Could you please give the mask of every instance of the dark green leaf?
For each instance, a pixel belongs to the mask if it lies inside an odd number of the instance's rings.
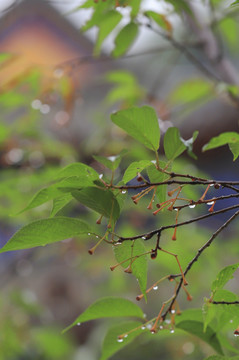
[[[106,167],[113,171],[117,169],[121,161],[123,156],[127,153],[127,150],[122,150],[119,155],[114,156],[110,156],[106,158],[102,156],[94,155],[93,154],[93,158]]]
[[[103,342],[102,350],[102,354],[100,358],[100,360],[106,360],[112,356],[114,354],[122,349],[136,338],[147,330],[143,330],[139,327],[143,324],[139,322],[126,322],[128,323],[123,323],[112,326],[108,331]],[[118,342],[118,336],[126,333],[133,329],[138,328],[136,327],[140,328],[130,333],[129,334],[128,336],[124,338],[122,342]]]
[[[232,265],[226,267],[219,272],[216,279],[212,284],[211,288],[212,292],[216,292],[218,290],[223,288],[229,280],[233,278],[233,275],[239,266],[239,263]]]
[[[130,258],[134,259],[134,257],[144,254],[146,250],[144,245],[142,241],[138,240],[134,242],[130,241],[126,241],[114,247],[114,251],[116,259],[119,263],[125,260]],[[139,285],[142,293],[146,296],[147,276],[147,256],[143,255],[138,258],[132,262],[131,270],[132,268],[132,273],[138,280]],[[126,269],[130,266],[131,261],[130,260],[123,263],[122,267]]]
[[[123,56],[121,55],[125,54],[135,40],[138,34],[138,26],[134,23],[132,22],[128,24],[120,31],[115,39],[115,47],[112,53],[113,56],[116,57]]]
[[[87,234],[90,230],[89,226],[84,222],[80,220],[74,218],[62,217],[57,217],[53,218],[45,219],[35,221],[25,226],[16,232],[3,248],[0,251],[0,253],[16,250],[31,248],[38,246],[42,246],[83,234]]]
[[[124,110],[119,111],[111,115],[111,118],[114,123],[125,131],[134,138],[142,143],[148,148],[156,152],[159,146],[160,134],[158,119],[154,109],[148,106],[144,106],[140,108],[138,107],[134,107]]]
[[[120,214],[120,207],[113,193],[109,190],[104,188],[90,187],[86,187],[81,190],[72,192],[73,197],[77,200],[84,205],[108,218],[112,218],[113,221],[117,220]]]
[[[153,163],[149,160],[143,160],[135,162],[134,162],[130,164],[128,168],[126,170],[123,177],[123,181],[125,184],[137,176],[138,172],[139,173],[149,166],[153,165],[151,164]]]
[[[181,139],[180,134],[178,128],[174,127],[170,127],[166,132],[164,138],[164,149],[166,157],[170,160],[173,160],[185,151],[186,147],[182,140]]]
[[[87,308],[80,316],[78,316],[76,320],[64,330],[64,332],[68,330],[77,324],[92,320],[101,318],[118,317],[138,317],[143,319],[144,315],[140,307],[129,300],[123,298],[111,297],[106,297],[98,300]]]

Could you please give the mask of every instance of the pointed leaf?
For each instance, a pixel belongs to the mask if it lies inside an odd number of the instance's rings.
[[[126,53],[127,51],[135,40],[138,34],[138,26],[134,23],[132,22],[128,24],[120,31],[115,39],[115,48],[112,53],[113,57],[118,57]]]
[[[77,317],[75,321],[64,330],[64,332],[68,330],[79,323],[83,323],[84,322],[101,318],[118,317],[138,317],[143,319],[144,315],[140,307],[129,300],[123,298],[111,297],[106,297],[98,300],[87,308],[81,315]]]
[[[170,160],[174,159],[183,153],[186,149],[187,148],[181,139],[179,131],[179,129],[175,127],[170,127],[166,132],[164,138],[164,149],[166,157]]]
[[[114,247],[114,251],[116,259],[119,263],[123,261],[132,257],[134,259],[135,256],[141,255],[145,253],[145,247],[142,241],[137,240],[133,243],[130,241],[126,241],[119,245]],[[138,258],[132,262],[131,270],[132,268],[132,273],[138,280],[139,285],[142,293],[146,296],[147,276],[147,256],[143,255]],[[131,262],[130,260],[123,263],[122,266],[123,268],[127,268]]]
[[[58,217],[52,218],[34,221],[31,223],[18,230],[0,251],[0,253],[16,250],[31,248],[38,246],[42,246],[59,241],[83,234],[88,233],[90,229],[87,223],[77,219],[65,217]]]
[[[73,163],[60,170],[56,177],[58,179],[75,176],[85,176],[85,177],[90,179],[93,181],[99,178],[99,174],[92,168],[89,166],[82,163]]]
[[[122,150],[118,155],[106,157],[95,155],[93,155],[93,158],[97,161],[102,164],[106,167],[113,171],[117,169],[123,157],[128,151],[126,150]]]
[[[125,131],[134,138],[145,145],[148,148],[156,152],[159,146],[160,134],[158,119],[154,109],[148,106],[144,106],[140,108],[138,107],[133,107],[128,109],[119,111],[111,115],[111,118],[114,123]]]
[[[73,198],[71,194],[72,193],[67,193],[62,196],[54,199],[53,200],[53,204],[51,212],[50,217],[54,217],[58,212],[70,202]]]
[[[126,170],[123,177],[123,181],[125,184],[137,176],[137,173],[139,173],[149,166],[153,165],[151,164],[153,163],[149,160],[142,160],[140,161],[134,162],[130,164],[128,168]]]
[[[123,323],[112,326],[108,331],[103,342],[102,350],[102,354],[101,355],[100,360],[106,360],[108,359],[114,354],[122,349],[130,343],[137,337],[148,330],[143,330],[139,327],[143,324],[139,322],[126,322],[128,323]],[[118,342],[117,340],[119,335],[126,333],[133,329],[137,328],[138,327],[140,328],[132,332],[125,338],[124,338],[122,342]]]
[[[239,265],[239,263],[235,263],[237,264],[227,266],[219,272],[216,279],[212,284],[211,288],[212,292],[216,292],[218,290],[223,288],[229,280],[233,278],[233,276],[234,272],[238,269]]]
[[[202,151],[206,151],[212,149],[228,144],[230,144],[230,148],[234,156],[234,160],[237,158],[238,154],[238,145],[237,145],[239,142],[239,134],[235,132],[225,132],[216,137],[213,137],[207,144],[203,146]]]
[[[171,24],[167,19],[165,15],[157,13],[158,12],[150,11],[146,11],[144,14],[148,17],[153,20],[162,28],[171,34],[173,29]]]
[[[117,220],[120,214],[120,207],[113,193],[109,190],[104,188],[90,187],[86,187],[81,190],[72,192],[73,197],[77,200],[84,205],[108,218],[112,218],[113,220]]]

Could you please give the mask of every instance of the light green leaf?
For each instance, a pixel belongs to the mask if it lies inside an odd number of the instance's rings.
[[[239,0],[237,0],[233,2],[230,6],[235,6],[239,4]]]
[[[143,333],[149,330],[143,330],[139,327],[143,324],[139,322],[126,322],[128,323],[123,323],[112,326],[108,331],[103,342],[102,350],[102,354],[101,355],[100,360],[105,360],[109,359],[112,355],[124,348],[124,347],[130,343],[137,337]],[[120,342],[117,341],[119,335],[124,334],[138,327],[140,328],[132,332]]]
[[[58,212],[70,202],[73,198],[71,194],[72,193],[67,193],[57,198],[53,199],[53,204],[51,212],[50,217],[54,217]]]
[[[221,289],[219,291],[218,289],[213,297],[213,301],[223,301],[232,302],[238,300],[238,296],[232,292],[227,290]]]
[[[207,144],[203,146],[202,151],[206,151],[212,149],[228,144],[230,145],[230,149],[232,152],[234,156],[234,161],[238,156],[238,148],[239,138],[239,134],[235,132],[225,132],[216,137],[213,137]]]
[[[117,262],[121,262],[132,257],[133,258],[136,256],[144,254],[146,250],[144,245],[142,241],[138,240],[134,242],[130,241],[126,241],[119,245],[114,247],[114,252]],[[132,269],[132,273],[138,280],[139,285],[142,292],[146,296],[147,276],[147,256],[143,255],[138,258],[132,262],[131,269]],[[129,267],[131,262],[130,260],[123,263],[122,266],[125,269]]]
[[[157,183],[167,181],[165,180],[169,179],[169,175],[166,174],[160,171],[153,165],[152,165],[147,168],[147,170],[148,176],[150,180],[151,183]],[[161,186],[157,186],[156,193],[156,195],[160,203],[164,202],[166,199],[167,185],[159,185]],[[165,162],[160,161],[159,164],[162,169],[165,168],[166,164]]]
[[[212,91],[212,84],[209,82],[200,78],[194,78],[186,81],[184,81],[174,88],[173,92],[170,94],[169,101],[174,105],[184,104],[190,102],[194,102],[206,97],[208,101],[213,94]]]
[[[203,328],[203,322],[201,322],[193,320],[184,320],[186,321],[181,321],[177,323],[176,328],[178,328],[198,337],[210,345],[213,349],[217,351],[218,353],[223,355],[223,352],[218,338],[216,332],[215,333],[209,325],[204,333]]]
[[[134,138],[145,145],[148,148],[156,152],[159,146],[160,135],[160,131],[157,116],[154,109],[148,106],[144,106],[140,108],[138,107],[133,107],[128,109],[119,111],[111,115],[111,118],[114,123],[125,131]]]
[[[137,317],[143,319],[144,315],[140,307],[129,300],[123,298],[111,297],[106,297],[98,300],[87,308],[81,315],[77,317],[75,321],[64,330],[64,332],[68,330],[74,326],[80,323],[101,318],[118,317]]]
[[[123,56],[121,55],[125,54],[135,40],[138,34],[138,26],[133,22],[132,22],[128,24],[120,31],[115,39],[115,47],[112,53],[113,56],[116,57]]]
[[[239,154],[239,141],[238,141],[234,143],[229,143],[229,148],[233,155],[233,161],[234,161],[238,158]]]
[[[99,28],[98,36],[95,44],[94,53],[95,55],[99,55],[102,44],[105,39],[112,31],[121,20],[122,19],[122,15],[118,12],[114,10],[109,10],[111,11],[106,12],[97,25]]]
[[[128,168],[126,170],[123,177],[123,181],[125,184],[137,176],[137,173],[139,173],[149,166],[153,165],[151,164],[153,163],[149,160],[142,160],[140,161],[134,162],[130,164]]]
[[[88,224],[80,220],[74,218],[64,217],[56,217],[54,218],[44,219],[31,222],[31,223],[18,230],[0,251],[0,253],[17,250],[31,248],[38,246],[42,246],[83,234],[89,233],[90,229]]]
[[[207,300],[206,301],[202,307],[202,311],[204,323],[203,331],[205,332],[209,323],[214,319],[216,314],[219,316],[218,310],[221,310]]]
[[[167,19],[165,15],[157,13],[153,11],[146,11],[144,14],[149,18],[155,21],[159,26],[165,30],[170,33],[172,32],[172,26],[170,22]]]
[[[117,220],[120,214],[120,207],[113,193],[109,189],[93,187],[86,187],[81,190],[72,192],[73,197],[77,200],[84,205],[108,218],[112,218],[113,221]]]
[[[185,151],[186,147],[182,140],[181,139],[179,131],[179,129],[175,127],[170,127],[166,132],[164,138],[164,149],[166,157],[170,160],[172,160],[179,156],[179,155]]]
[[[227,266],[219,272],[216,279],[212,284],[211,289],[213,293],[220,289],[222,289],[231,278],[232,280],[234,272],[236,271],[239,266],[239,263],[235,263],[237,264]]]
[[[60,170],[56,177],[56,179],[58,179],[75,176],[80,176],[85,177],[92,180],[93,181],[99,178],[99,174],[92,168],[82,163],[73,163]]]
[[[218,23],[219,30],[220,29],[222,33],[222,34],[225,38],[231,50],[236,50],[238,38],[237,36],[238,30],[238,23],[233,18],[227,17]]]

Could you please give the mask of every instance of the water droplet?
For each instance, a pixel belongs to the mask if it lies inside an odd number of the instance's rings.
[[[96,234],[96,238],[99,238],[98,234],[97,236]]]
[[[127,338],[128,336],[128,334],[126,334],[125,333],[124,338]]]
[[[36,110],[40,109],[41,105],[42,105],[41,101],[38,99],[34,99],[36,100],[33,100],[31,104],[32,108]]]
[[[103,174],[100,174],[99,177],[99,179],[102,179],[103,178]]]
[[[92,235],[90,234],[92,233],[88,233],[88,236]]]
[[[163,328],[162,324],[161,326],[160,324],[159,329],[162,330]]]
[[[123,244],[121,242],[117,242],[113,245],[118,245],[116,246],[121,245]]]
[[[141,326],[141,329],[144,330],[146,329],[146,326]]]
[[[236,332],[235,330],[234,335],[236,337],[238,337],[239,336],[239,332]]]
[[[168,319],[166,320],[165,321],[166,324],[170,324],[172,322]]]
[[[145,318],[148,316],[144,313],[143,316]]]
[[[146,325],[147,329],[151,330],[152,326],[153,325],[149,323],[149,324]]]
[[[214,203],[214,201],[210,201],[212,202],[208,202],[207,205],[213,205]]]
[[[42,104],[40,107],[40,112],[43,114],[48,114],[50,111],[50,106],[47,104]]]
[[[144,236],[141,238],[144,240],[146,240],[146,237]]]
[[[111,156],[107,158],[112,162],[114,162],[115,161],[117,157],[115,156]]]
[[[125,194],[127,191],[126,190],[122,190],[122,194]]]
[[[158,288],[157,284],[156,286],[153,286],[153,290],[157,290]]]
[[[123,341],[123,339],[122,338],[118,338],[117,341],[117,342],[122,343]]]
[[[80,326],[82,324],[79,322],[78,321],[77,326]]]
[[[189,204],[189,208],[192,208],[190,209],[195,208],[196,205],[194,204],[190,205]]]
[[[151,160],[151,162],[152,164],[156,164],[156,160]]]
[[[228,322],[233,323],[233,320],[232,319]]]
[[[174,308],[172,311],[171,309],[171,313],[174,314],[175,312]]]
[[[176,330],[172,329],[171,328],[170,333],[174,333],[175,331]]]
[[[210,187],[214,186],[214,184],[210,184]]]

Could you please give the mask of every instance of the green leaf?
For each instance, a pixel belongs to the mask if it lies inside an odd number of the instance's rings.
[[[135,40],[138,34],[138,26],[133,22],[132,22],[128,24],[120,31],[115,39],[115,47],[112,53],[113,57],[117,57],[121,56],[126,53],[132,44]]]
[[[50,217],[54,217],[58,212],[70,202],[73,198],[71,194],[72,193],[67,193],[57,198],[53,199],[53,204],[51,212]]]
[[[160,132],[157,115],[154,109],[148,106],[144,106],[140,108],[138,107],[133,107],[128,109],[119,111],[111,115],[111,118],[114,123],[125,131],[134,138],[145,145],[148,148],[156,152],[159,146]]]
[[[119,155],[114,156],[110,156],[106,158],[102,156],[94,155],[93,156],[94,159],[108,168],[112,171],[116,170],[118,167],[121,161],[123,156],[129,151],[126,150],[122,150]]]
[[[137,337],[143,333],[149,330],[143,330],[139,327],[143,324],[139,322],[126,322],[128,323],[123,323],[112,326],[108,331],[103,342],[102,350],[102,354],[101,355],[100,360],[106,360],[114,354],[122,349],[127,345],[130,343]],[[132,332],[120,342],[117,341],[119,335],[124,334],[138,327],[140,328]]]
[[[100,20],[97,25],[99,28],[98,36],[95,44],[94,53],[95,55],[99,55],[102,44],[105,39],[112,31],[121,20],[122,16],[118,11],[112,10],[104,14],[104,15]]]
[[[86,187],[81,190],[72,192],[73,197],[77,200],[84,205],[108,218],[112,218],[114,221],[117,220],[120,214],[120,207],[113,193],[109,190],[104,188],[90,187]]]
[[[132,257],[133,259],[135,256],[142,255],[146,251],[144,245],[142,241],[138,240],[134,242],[130,241],[126,241],[114,247],[114,252],[116,259],[119,263],[123,261]],[[138,258],[132,262],[131,269],[132,269],[132,273],[138,280],[139,285],[142,293],[146,296],[147,276],[147,256],[143,255]],[[122,266],[125,269],[129,267],[131,262],[130,260],[123,263]]]
[[[237,45],[238,37],[237,38],[238,28],[238,23],[232,18],[227,17],[218,23],[218,26],[221,31],[227,42],[227,43],[232,51],[236,49]]]
[[[182,11],[184,11],[189,14],[193,13],[192,12],[188,4],[185,0],[165,0],[168,2],[172,4],[176,12],[179,13]]]
[[[152,165],[147,168],[147,170],[148,176],[150,180],[151,183],[157,183],[167,181],[165,180],[169,179],[169,175],[168,175],[157,169],[156,169],[155,165]],[[166,199],[167,185],[159,185],[161,186],[157,186],[156,193],[156,195],[160,203],[164,202]],[[165,168],[166,164],[165,162],[160,161],[159,164],[162,169]]]
[[[239,356],[230,357],[226,356],[225,356],[214,355],[210,356],[204,360],[239,360]]]
[[[204,323],[203,331],[205,332],[209,323],[214,319],[216,314],[218,314],[218,310],[216,306],[211,303],[210,303],[207,299],[202,308],[202,311]]]
[[[195,131],[194,130],[193,135],[190,139],[186,140],[185,141],[182,137],[181,140],[187,148],[188,155],[195,159],[197,159],[197,157],[193,152],[193,144],[197,137],[199,133],[199,131]]]
[[[223,354],[222,348],[216,333],[209,325],[204,333],[203,328],[203,322],[196,321],[192,320],[184,320],[186,321],[181,321],[177,323],[176,328],[178,328],[198,337],[207,343],[215,350],[220,354],[224,355]]]
[[[207,96],[207,100],[211,99],[209,95],[212,95],[212,84],[209,82],[200,78],[201,79],[195,78],[184,81],[174,88],[174,89],[169,98],[169,100],[172,104],[176,105],[183,104],[190,102],[195,102]]]
[[[186,147],[182,140],[181,139],[179,131],[179,129],[175,127],[170,127],[166,132],[164,138],[164,149],[166,157],[170,160],[173,160],[185,151]]]
[[[92,304],[80,315],[76,319],[76,320],[65,329],[64,328],[64,332],[68,330],[77,324],[92,320],[103,318],[116,317],[137,317],[143,319],[144,315],[140,307],[129,300],[123,298],[111,297],[106,297],[96,301],[96,302]]]
[[[238,296],[232,292],[227,290],[221,289],[219,291],[218,289],[213,297],[213,301],[223,301],[232,302],[238,300]],[[216,305],[215,305],[216,307],[218,306]]]
[[[44,219],[31,222],[31,223],[18,230],[0,251],[2,253],[8,251],[13,251],[23,249],[32,248],[38,246],[42,246],[83,234],[89,233],[90,229],[88,224],[80,220],[74,218],[64,217],[56,217],[54,218]]]
[[[212,149],[228,144],[229,144],[231,150],[234,156],[234,161],[238,156],[238,148],[239,138],[239,134],[235,132],[225,132],[216,137],[213,137],[208,143],[203,146],[202,151],[206,151]]]
[[[134,162],[130,164],[128,168],[126,170],[123,177],[123,181],[125,184],[137,176],[137,173],[139,173],[149,166],[153,165],[151,164],[153,163],[149,160],[142,160],[140,161]]]
[[[81,176],[92,180],[93,181],[99,178],[99,174],[92,168],[82,163],[73,163],[60,170],[56,177],[56,179],[58,179],[75,176]]]
[[[230,6],[235,6],[239,4],[239,0],[237,0],[233,2]]]
[[[218,290],[223,288],[229,280],[233,278],[233,275],[239,266],[239,263],[235,263],[237,264],[227,266],[219,272],[216,279],[212,284],[211,288],[212,292],[216,292]]]
[[[167,19],[165,15],[157,13],[153,11],[147,11],[143,14],[149,18],[155,21],[159,26],[165,30],[170,33],[172,32],[172,26],[170,22]]]

